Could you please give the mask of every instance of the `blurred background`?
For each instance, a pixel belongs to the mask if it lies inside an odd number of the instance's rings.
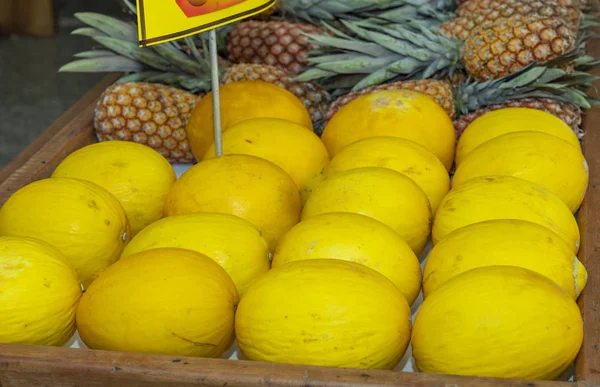
[[[77,12],[99,12],[125,18],[118,0],[0,0],[0,169],[4,166],[39,135],[105,75],[99,74],[57,73],[57,70],[72,59],[73,54],[88,49],[93,45],[89,38],[69,35],[71,31],[83,25],[72,15]],[[33,5],[40,6],[45,2],[48,9],[40,9],[37,14],[30,12]]]

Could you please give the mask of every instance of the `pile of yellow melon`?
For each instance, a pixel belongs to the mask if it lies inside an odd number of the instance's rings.
[[[584,198],[588,182],[588,170],[577,139],[569,127],[550,114],[528,109],[505,109],[486,114],[473,122],[456,143],[453,125],[446,112],[429,97],[412,91],[384,91],[362,96],[347,104],[328,122],[321,138],[313,133],[308,113],[300,101],[284,89],[257,81],[244,83],[243,88],[256,87],[246,98],[271,101],[270,106],[256,106],[249,101],[222,101],[224,156],[215,157],[210,93],[193,111],[188,128],[193,151],[199,161],[178,178],[170,164],[153,149],[134,143],[116,141],[93,144],[68,155],[51,177],[29,184],[15,193],[0,210],[0,342],[65,346],[77,329],[84,344],[94,349],[186,356],[223,357],[236,340],[244,359],[294,364],[381,369],[394,369],[411,346],[417,370],[424,372],[533,379],[556,379],[571,365],[583,341],[582,318],[575,302],[587,283],[587,272],[577,257],[581,237],[574,214]],[[448,171],[457,163],[452,182]],[[413,322],[411,307],[419,309]],[[223,88],[241,87],[234,82]]]

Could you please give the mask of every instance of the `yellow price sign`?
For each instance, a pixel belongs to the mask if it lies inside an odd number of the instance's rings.
[[[182,38],[209,30],[258,14],[274,6],[277,0],[137,0],[139,43],[141,47],[148,46]]]

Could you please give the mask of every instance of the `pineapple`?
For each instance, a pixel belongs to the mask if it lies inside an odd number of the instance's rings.
[[[520,7],[524,10],[516,13],[523,15],[530,14],[529,9],[536,9],[543,10],[543,8],[548,6],[553,7],[557,5],[563,8],[563,17],[568,17],[571,21],[576,22],[581,18],[582,8],[580,1],[576,0],[491,0],[466,0],[460,7],[458,11],[458,16],[467,16],[474,13],[495,8],[504,5],[510,7]]]
[[[524,23],[522,18],[508,18],[493,23],[484,25],[478,29],[465,40],[463,56],[463,61],[467,73],[476,78],[485,80],[498,78],[517,71],[531,63],[545,63],[550,60],[564,55],[575,48],[576,41],[574,36],[570,32],[567,24],[562,19],[548,19],[542,18]],[[499,39],[502,35],[505,39]],[[506,33],[511,30],[511,34]]]
[[[555,19],[560,18],[569,23],[574,34],[577,34],[580,27],[582,17],[582,13],[578,5],[571,0],[468,0],[460,9],[458,18],[446,22],[439,27],[438,31],[449,37],[455,37],[463,40],[467,38],[472,30],[476,27],[492,23],[500,19],[505,19],[515,16],[540,16],[549,19]]]
[[[116,84],[108,87],[101,96],[96,107],[94,121],[94,128],[99,141],[117,140],[134,142],[149,146],[159,152],[172,163],[192,163],[196,161],[190,149],[185,128],[190,113],[195,106],[200,97],[179,89],[159,84],[130,82],[132,83]]]
[[[463,0],[459,6],[458,11],[458,16],[464,16],[469,13],[475,12],[481,10],[488,9],[503,4],[514,4],[513,0]],[[583,5],[581,1],[577,0],[557,0],[560,6],[567,8],[575,8],[581,10],[583,9]],[[526,1],[521,0],[521,5],[528,6],[532,1],[524,0]],[[549,1],[547,0],[541,2],[546,3]]]
[[[188,37],[181,42],[170,42],[146,48],[139,48],[137,44],[137,32],[133,24],[123,22],[105,15],[93,13],[83,13],[75,15],[89,26],[72,32],[89,36],[103,47],[99,50],[88,51],[76,54],[78,59],[61,67],[60,72],[120,72],[131,73],[119,79],[119,83],[139,82],[158,83],[176,87],[194,93],[203,93],[209,91],[211,87],[209,65],[202,49],[197,49],[194,41]],[[227,83],[234,80],[251,79],[260,79],[284,87],[302,100],[316,122],[321,120],[330,100],[330,94],[312,82],[300,82],[294,79],[294,74],[282,69],[267,65],[243,64],[232,65],[222,57],[219,62],[222,82]]]
[[[469,76],[482,81],[502,77],[533,64],[543,64],[563,57],[579,48],[576,36],[570,28],[569,23],[562,19],[548,19],[538,16],[514,16],[487,24],[474,30],[466,40],[452,39],[424,29],[417,33],[409,28],[393,24],[384,26],[367,23],[345,22],[346,26],[355,33],[355,37],[336,31],[335,36],[310,35],[320,47],[309,60],[313,65],[297,77],[302,81],[324,80],[352,74],[362,78],[354,84],[353,91],[395,80],[451,76],[458,72],[466,71]]]
[[[228,57],[232,62],[239,63],[267,64],[285,69],[293,74],[297,74],[308,64],[307,60],[308,52],[317,49],[315,45],[311,44],[303,33],[314,34],[321,34],[326,32],[322,29],[308,24],[297,24],[280,21],[267,21],[247,20],[237,24],[228,36]]]

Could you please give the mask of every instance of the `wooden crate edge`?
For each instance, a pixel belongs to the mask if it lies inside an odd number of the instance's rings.
[[[600,251],[600,155],[598,151],[600,147],[600,106],[596,105],[585,113],[583,125],[585,129],[585,135],[583,143],[583,151],[589,167],[589,184],[585,199],[580,209],[578,216],[581,233],[581,246],[578,256],[588,271],[588,281],[584,290],[578,301],[584,320],[584,342],[577,359],[575,376],[576,380],[600,385],[600,261],[598,255]],[[591,39],[588,43],[588,51],[596,58],[600,56],[600,39]],[[600,69],[596,68],[592,73],[596,76],[600,76]],[[597,99],[600,94],[595,88],[592,92]],[[600,82],[596,82],[593,87],[597,88]],[[595,28],[593,33],[599,33],[599,29]]]
[[[267,385],[293,387],[298,386],[355,387],[373,385],[415,386],[432,387],[437,386],[470,387],[582,387],[587,384],[551,381],[530,381],[467,377],[417,373],[314,367],[233,360],[176,357],[79,349],[0,344],[0,385],[5,386],[64,386],[71,385],[102,386],[111,385],[147,387],[164,386],[175,386],[182,387],[198,385],[221,387],[230,386],[250,387]]]

